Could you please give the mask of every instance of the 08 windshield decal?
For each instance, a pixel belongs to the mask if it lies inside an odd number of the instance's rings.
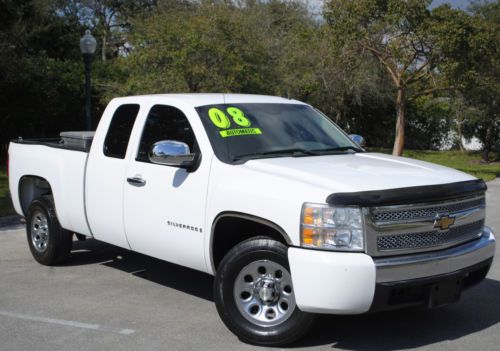
[[[258,135],[263,134],[259,128],[251,128],[251,121],[247,118],[242,110],[236,107],[227,107],[225,112],[220,109],[214,107],[209,109],[208,115],[212,123],[219,129],[219,133],[222,138],[233,136],[250,135]],[[229,119],[228,114],[232,119],[232,120],[237,127],[235,128],[231,128],[232,126],[231,120]]]

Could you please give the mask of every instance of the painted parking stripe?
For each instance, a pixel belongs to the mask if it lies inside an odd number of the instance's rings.
[[[26,320],[40,322],[44,323],[55,324],[78,328],[103,331],[121,334],[122,335],[130,335],[136,332],[135,330],[129,329],[119,329],[101,325],[97,324],[83,323],[75,321],[63,320],[43,317],[30,315],[11,312],[5,311],[0,310],[0,315],[3,316]]]

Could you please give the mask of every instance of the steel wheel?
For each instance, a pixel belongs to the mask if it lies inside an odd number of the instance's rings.
[[[314,315],[303,312],[297,307],[287,255],[288,247],[282,243],[266,237],[256,237],[242,241],[229,250],[219,265],[214,282],[214,298],[218,313],[226,326],[243,341],[253,344],[267,346],[280,346],[288,344],[302,337],[311,327],[314,320]]]
[[[267,260],[261,260],[250,263],[241,270],[236,279],[234,285],[234,298],[239,311],[249,322],[262,326],[272,326],[277,325],[287,320],[292,314],[296,306],[290,273],[281,264]]]
[[[31,253],[37,262],[46,265],[54,265],[62,262],[69,257],[72,245],[72,239],[73,233],[63,229],[60,225],[58,221],[52,196],[44,195],[32,201],[28,209],[26,216],[26,231],[27,239]]]
[[[47,217],[40,211],[35,211],[32,216],[31,227],[31,238],[34,248],[39,252],[43,252],[47,250],[49,239],[49,230]]]

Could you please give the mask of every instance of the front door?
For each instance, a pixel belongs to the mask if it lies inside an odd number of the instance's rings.
[[[148,155],[153,143],[164,140],[174,140],[186,143],[192,151],[200,153],[194,133],[188,120],[183,112],[175,107],[163,105],[154,105],[148,113],[136,155],[132,155],[127,172],[127,180],[124,193],[124,215],[125,229],[130,246],[133,250],[168,261],[200,270],[206,271],[204,252],[204,224],[207,187],[210,166],[208,160],[202,160],[197,169],[191,172],[176,167],[154,164],[149,161]]]

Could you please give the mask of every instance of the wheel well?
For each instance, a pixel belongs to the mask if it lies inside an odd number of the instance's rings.
[[[19,183],[19,197],[22,210],[25,215],[26,215],[28,208],[33,200],[43,195],[52,194],[52,191],[49,182],[43,178],[35,176],[23,176]]]
[[[254,216],[239,214],[226,214],[218,216],[212,227],[212,241],[211,245],[212,251],[212,264],[215,271],[224,257],[230,249],[239,243],[250,238],[258,236],[267,236],[288,246],[291,242],[287,235],[282,228],[271,222]]]

